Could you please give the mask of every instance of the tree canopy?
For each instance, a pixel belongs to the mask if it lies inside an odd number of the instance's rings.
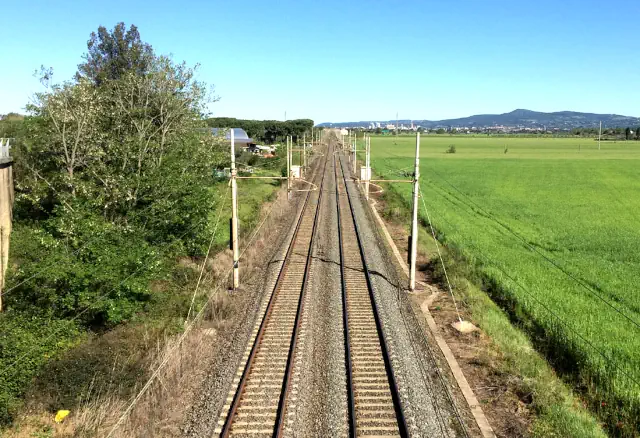
[[[246,120],[242,119],[218,117],[207,119],[208,126],[219,128],[241,128],[245,130],[250,137],[257,141],[272,144],[279,141],[283,141],[286,136],[292,136],[295,141],[305,133],[309,134],[315,123],[309,119],[301,119],[285,121],[266,120],[262,121],[258,120]]]
[[[120,22],[110,31],[103,26],[98,27],[98,32],[92,32],[87,44],[87,52],[83,57],[85,62],[79,64],[77,76],[87,78],[97,86],[107,80],[117,80],[126,73],[132,73],[140,76],[149,72],[154,60],[153,48],[148,44],[143,42],[136,26],[132,24],[127,31],[124,23]]]

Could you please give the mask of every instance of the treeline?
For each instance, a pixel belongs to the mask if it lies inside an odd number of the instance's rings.
[[[287,136],[292,136],[294,142],[302,138],[305,133],[310,136],[314,122],[309,119],[301,119],[285,121],[266,120],[264,121],[219,117],[207,119],[207,126],[214,128],[241,128],[245,130],[249,136],[256,141],[268,144],[273,144],[279,142],[283,142]]]
[[[120,23],[112,30],[101,27],[90,38],[87,51],[74,77],[61,83],[54,83],[51,69],[42,69],[40,79],[45,89],[36,95],[24,121],[9,116],[0,122],[1,136],[16,138],[12,148],[16,191],[9,271],[3,299],[6,311],[0,314],[0,423],[10,422],[20,405],[20,397],[45,363],[76,343],[85,333],[104,331],[130,319],[164,295],[151,290],[152,281],[168,277],[177,256],[196,256],[205,253],[214,223],[210,218],[220,201],[221,185],[212,177],[212,169],[226,164],[228,146],[210,135],[197,132],[206,125],[201,115],[210,101],[206,86],[195,79],[195,69],[154,52],[151,46],[141,40],[137,28]],[[173,310],[181,314],[188,302],[178,302]]]
[[[604,128],[603,126],[602,133],[602,137],[613,137],[618,139],[633,140],[640,140],[640,127],[633,128],[631,127],[624,127]],[[600,132],[599,128],[576,128],[571,130],[571,135],[586,137],[598,137]]]

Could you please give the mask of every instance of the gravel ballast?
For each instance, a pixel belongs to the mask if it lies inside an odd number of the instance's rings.
[[[319,216],[302,319],[302,333],[295,356],[291,390],[284,420],[284,434],[288,437],[335,437],[348,435],[347,398],[339,245],[333,158],[329,154]],[[399,390],[402,405],[411,437],[447,437],[478,436],[468,419],[468,407],[456,402],[455,388],[446,377],[448,371],[438,367],[442,364],[428,339],[426,329],[414,313],[406,288],[407,279],[391,255],[378,230],[365,199],[356,183],[351,180],[348,160],[339,154],[348,181],[347,185],[364,249],[373,289]],[[301,211],[302,202],[296,202],[278,225],[277,233],[270,231],[268,236],[278,235],[271,255],[263,255],[265,268],[245,288],[243,298],[239,299],[237,317],[228,336],[223,337],[216,348],[219,353],[209,366],[210,370],[198,400],[183,428],[186,437],[211,437],[215,429],[223,406],[229,395],[236,372],[245,365],[241,361],[252,331],[259,318],[261,305],[271,294]],[[298,193],[294,199],[302,200],[304,193]],[[315,161],[322,166],[323,158]]]
[[[348,160],[341,156],[344,171],[348,180],[347,184],[364,248],[376,300],[381,316],[383,328],[389,349],[393,368],[395,373],[408,426],[412,436],[437,437],[465,436],[463,427],[457,415],[459,408],[452,403],[446,387],[440,379],[438,365],[432,357],[433,352],[424,340],[424,333],[412,314],[413,310],[406,295],[406,277],[400,274],[395,262],[388,252],[372,218],[365,200],[355,182],[351,181]]]

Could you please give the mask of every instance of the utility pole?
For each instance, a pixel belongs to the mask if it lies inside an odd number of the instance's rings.
[[[412,223],[410,241],[411,241],[410,248],[410,273],[409,288],[412,292],[415,290],[416,276],[416,263],[417,255],[418,233],[418,206],[419,184],[419,159],[420,137],[420,133],[417,133],[416,140],[416,148],[414,172],[413,193],[413,202]]]
[[[233,256],[233,290],[235,291],[239,285],[239,265],[238,230],[237,194],[237,173],[235,165],[235,141],[233,128],[232,127],[230,132],[231,148],[231,178],[232,200],[232,213],[231,236]]]
[[[306,151],[306,133],[304,133],[303,136],[303,164],[302,162],[303,169],[307,170],[306,169],[306,164],[307,160]]]
[[[8,267],[10,236],[12,228],[12,213],[14,197],[12,166],[12,159],[10,155],[10,138],[0,138],[0,312],[3,310],[2,305],[2,294],[5,282],[5,274]]]
[[[290,136],[287,136],[286,140],[287,148],[287,171],[286,169],[287,175],[286,174],[287,180],[287,191],[288,197],[290,197],[291,187],[290,168],[291,170],[291,151],[290,140]]]
[[[369,182],[371,173],[370,170],[370,137],[365,136],[365,199],[368,200],[369,198]]]
[[[355,139],[351,144],[353,156],[352,162],[353,168],[353,174],[357,176],[356,174],[357,170],[357,165],[356,167],[357,159],[357,147]]]
[[[598,150],[600,150],[601,144],[602,125],[602,122],[600,121],[599,135],[598,140]]]

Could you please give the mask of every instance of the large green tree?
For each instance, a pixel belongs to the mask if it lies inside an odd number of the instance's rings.
[[[16,161],[16,219],[42,227],[45,235],[38,238],[45,246],[30,252],[42,258],[70,260],[49,276],[51,283],[34,285],[28,284],[14,292],[14,305],[23,307],[31,303],[40,308],[49,308],[59,317],[71,314],[106,290],[115,289],[118,293],[91,312],[87,312],[87,321],[118,321],[136,308],[124,304],[139,301],[146,288],[147,276],[134,286],[116,283],[134,268],[158,266],[148,260],[159,253],[149,245],[168,243],[180,238],[181,248],[191,254],[201,253],[206,240],[202,237],[210,228],[208,217],[213,207],[210,189],[213,184],[212,169],[224,163],[226,146],[212,136],[198,133],[197,128],[205,126],[202,116],[211,97],[204,85],[195,79],[195,69],[164,56],[152,56],[147,62],[144,72],[135,66],[120,70],[117,76],[105,76],[98,82],[82,75],[60,84],[53,84],[51,70],[43,70],[42,79],[45,88],[28,108],[31,115],[25,123],[25,130]],[[26,253],[16,282],[38,264]],[[96,235],[101,243],[84,250],[83,243]],[[106,59],[108,48],[103,52],[92,52],[98,59]],[[76,258],[69,256],[69,251],[81,249]],[[135,242],[136,251],[122,249]],[[108,257],[111,264],[99,263]]]

